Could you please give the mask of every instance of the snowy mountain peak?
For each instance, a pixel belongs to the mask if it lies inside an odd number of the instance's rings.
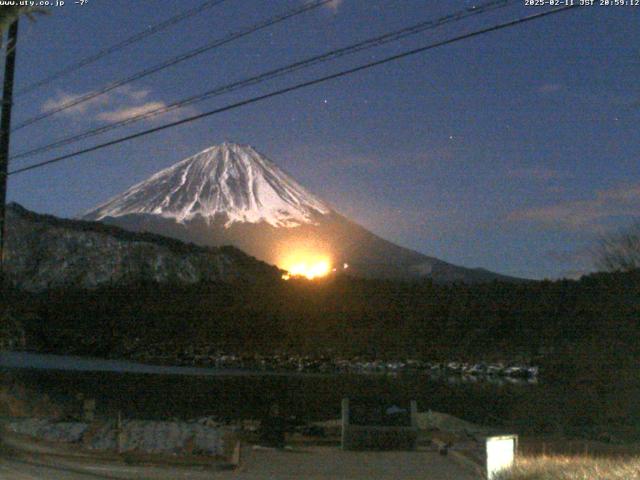
[[[174,219],[180,224],[199,216],[209,222],[218,216],[225,219],[226,228],[236,222],[258,223],[265,222],[276,227],[292,227],[314,222],[314,216],[330,214],[332,210],[328,205],[305,189],[268,159],[250,146],[225,142],[206,149],[157,173],[84,215],[84,219],[99,220],[108,217],[120,217],[133,214],[151,214]]]

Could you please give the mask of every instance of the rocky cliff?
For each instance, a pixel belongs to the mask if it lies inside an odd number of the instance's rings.
[[[14,203],[7,208],[7,238],[5,256],[6,279],[12,284],[29,291],[41,291],[49,288],[66,287],[90,288],[106,284],[147,281],[152,282],[171,282],[178,283],[251,281],[268,278],[279,279],[281,272],[276,268],[259,261],[232,247],[201,247],[152,234],[127,232],[119,228],[94,222],[62,219],[29,211]]]

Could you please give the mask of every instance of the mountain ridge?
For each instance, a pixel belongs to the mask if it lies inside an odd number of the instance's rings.
[[[92,288],[107,284],[147,281],[186,284],[202,282],[227,282],[246,281],[251,282],[264,278],[279,279],[283,271],[249,256],[233,246],[209,247],[193,244],[151,233],[136,233],[111,225],[88,221],[65,219],[32,212],[15,203],[7,205],[7,237],[5,247],[5,267],[6,279],[12,284],[29,291],[40,291],[59,287]]]
[[[364,277],[412,280],[429,278],[443,282],[481,282],[494,280],[519,281],[515,278],[480,269],[460,267],[395,244],[376,235],[342,215],[327,203],[310,192],[251,146],[226,142],[208,148],[169,167],[136,184],[85,214],[83,218],[115,225],[134,231],[147,231],[206,246],[233,245],[265,262],[287,269],[291,257],[302,251],[299,256],[310,255],[329,259],[334,269],[347,264],[351,274]]]

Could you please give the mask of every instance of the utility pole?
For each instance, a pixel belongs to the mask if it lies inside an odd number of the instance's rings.
[[[18,18],[9,27],[6,53],[0,129],[0,287],[4,285],[4,249],[6,237],[6,203],[9,147],[11,122],[11,116],[17,40],[18,28]]]

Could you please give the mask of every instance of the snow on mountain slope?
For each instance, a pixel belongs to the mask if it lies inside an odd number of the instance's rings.
[[[193,219],[199,215],[208,222],[220,215],[226,218],[225,228],[236,222],[249,223],[265,222],[275,227],[290,227],[314,223],[314,216],[330,214],[333,209],[305,189],[268,159],[255,151],[252,147],[225,142],[207,149],[168,168],[137,184],[93,210],[84,214],[83,218],[92,220],[136,214],[150,214],[172,219],[179,223]]]
[[[349,264],[349,275],[375,278],[413,279],[430,278],[436,281],[485,281],[508,278],[490,272],[459,267],[398,245],[383,239],[333,210],[329,205],[310,193],[273,163],[250,147],[229,143],[224,143],[205,150],[157,173],[84,215],[84,220],[96,220],[134,232],[149,232],[202,246],[215,246],[231,245],[261,260],[287,270],[320,262],[328,268]]]

